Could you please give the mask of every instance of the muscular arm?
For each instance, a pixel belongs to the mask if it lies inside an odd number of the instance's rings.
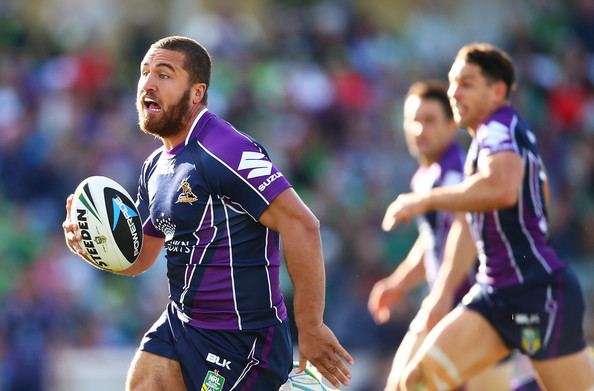
[[[405,294],[425,280],[425,269],[423,260],[425,251],[422,237],[419,235],[404,261],[401,262],[391,275],[376,282],[371,290],[368,301],[368,308],[371,315],[378,324],[386,323],[389,319],[391,314],[391,308],[398,303]]]
[[[130,276],[136,276],[148,270],[155,262],[164,244],[164,239],[157,237],[144,234],[144,236],[142,248],[138,258],[129,269],[119,272],[115,272],[115,274]]]
[[[323,323],[323,317],[325,297],[325,275],[321,241],[318,220],[292,189],[287,189],[274,200],[260,217],[260,223],[280,233],[288,271],[294,287],[294,300],[295,316],[299,334],[300,366],[304,369],[307,360],[312,362],[328,380],[338,387],[340,382],[346,385],[351,374],[340,357],[351,363],[353,359],[340,344],[334,335]]]
[[[514,152],[506,151],[480,157],[478,163],[478,171],[457,185],[446,186],[433,189],[427,199],[428,209],[435,210],[466,211],[472,211],[479,212],[505,208],[516,204],[523,177],[524,166],[522,158]]]
[[[423,194],[412,193],[402,194],[388,207],[382,223],[382,228],[387,231],[392,229],[402,222],[408,221],[413,217],[431,210],[458,211],[471,211],[476,212],[507,208],[512,206],[516,203],[522,183],[524,172],[524,166],[522,158],[514,152],[506,151],[479,157],[477,173],[470,176],[460,183],[455,185],[444,186],[432,189],[429,193]]]
[[[420,234],[404,260],[389,277],[399,284],[401,290],[407,292],[425,281],[424,253],[425,249],[422,238]]]
[[[423,302],[418,318],[415,323],[421,328],[427,331],[431,330],[454,306],[455,294],[466,276],[472,272],[472,268],[476,261],[477,254],[475,244],[465,217],[464,213],[457,213],[449,231],[445,246],[443,260],[438,272],[436,280],[428,296]]]
[[[437,276],[433,289],[440,294],[447,292],[453,297],[458,288],[471,271],[476,262],[477,257],[477,253],[474,241],[464,214],[462,213],[457,213],[449,231],[445,246],[443,260],[439,270]]]

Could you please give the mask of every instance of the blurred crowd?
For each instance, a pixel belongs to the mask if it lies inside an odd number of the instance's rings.
[[[403,258],[417,233],[412,223],[386,235],[379,227],[386,205],[400,192],[406,191],[416,163],[408,154],[401,132],[403,95],[411,82],[428,77],[447,80],[447,71],[459,46],[474,41],[486,41],[506,49],[515,60],[519,82],[513,100],[540,140],[540,148],[552,184],[551,239],[561,256],[578,269],[586,288],[589,313],[587,337],[594,341],[593,303],[594,251],[594,0],[472,1],[468,0],[366,1],[315,0],[245,1],[40,0],[0,2],[0,390],[47,390],[52,379],[48,363],[53,352],[65,347],[135,346],[167,301],[164,258],[143,276],[132,279],[98,271],[66,251],[61,226],[66,198],[86,176],[105,175],[114,178],[134,195],[142,161],[160,142],[139,132],[134,103],[139,62],[150,43],[167,34],[187,35],[203,43],[214,57],[209,108],[264,144],[273,159],[321,221],[327,270],[327,321],[365,373],[352,389],[373,390],[379,386],[370,379],[383,378],[391,356],[418,304],[417,296],[399,306],[397,318],[384,327],[375,326],[365,308],[372,282],[388,273]],[[291,297],[290,283],[285,274],[286,297]],[[460,140],[469,141],[464,131],[460,131]]]

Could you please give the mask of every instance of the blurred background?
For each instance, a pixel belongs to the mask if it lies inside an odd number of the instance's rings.
[[[386,326],[376,327],[365,309],[372,282],[388,274],[404,257],[417,233],[412,223],[386,235],[379,228],[385,207],[399,192],[406,191],[416,162],[408,155],[401,132],[402,98],[411,81],[429,77],[445,80],[457,48],[472,41],[487,41],[506,49],[515,60],[520,86],[513,99],[540,139],[540,150],[549,171],[553,192],[551,216],[552,240],[561,256],[577,270],[587,294],[586,332],[590,343],[594,340],[594,85],[594,0],[413,0],[324,0],[209,0],[4,0],[0,2],[0,391],[121,390],[127,366],[144,332],[160,314],[167,300],[164,258],[140,278],[126,278],[99,271],[66,251],[61,226],[66,198],[86,176],[105,175],[116,179],[134,195],[142,161],[160,142],[139,132],[134,102],[140,61],[151,42],[169,34],[187,35],[205,44],[214,58],[209,108],[264,144],[274,160],[322,222],[327,274],[327,302],[325,319],[356,361],[351,391],[379,390],[392,356],[424,292],[419,291],[397,308],[397,316]],[[290,302],[291,284],[284,274],[284,293]],[[460,130],[460,139],[467,142],[466,132]]]

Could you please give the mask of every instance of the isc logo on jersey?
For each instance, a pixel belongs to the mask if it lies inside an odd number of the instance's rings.
[[[263,153],[249,151],[245,151],[242,155],[238,170],[252,169],[248,174],[248,179],[264,176],[269,176],[257,187],[260,192],[264,191],[269,185],[283,175],[279,171],[271,175],[272,169],[272,163],[267,160],[261,160],[266,157]]]
[[[82,238],[81,245],[86,251],[88,256],[87,260],[94,266],[109,271],[121,271],[129,268],[139,255],[142,247],[143,235],[141,219],[132,199],[123,187],[111,179],[100,176],[94,176],[86,179],[80,183],[75,192],[71,212],[72,219],[77,223]]]

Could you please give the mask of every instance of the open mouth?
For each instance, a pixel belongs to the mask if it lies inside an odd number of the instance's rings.
[[[155,112],[157,113],[162,111],[162,109],[160,105],[153,99],[149,97],[146,97],[142,100],[145,110],[149,112]]]

